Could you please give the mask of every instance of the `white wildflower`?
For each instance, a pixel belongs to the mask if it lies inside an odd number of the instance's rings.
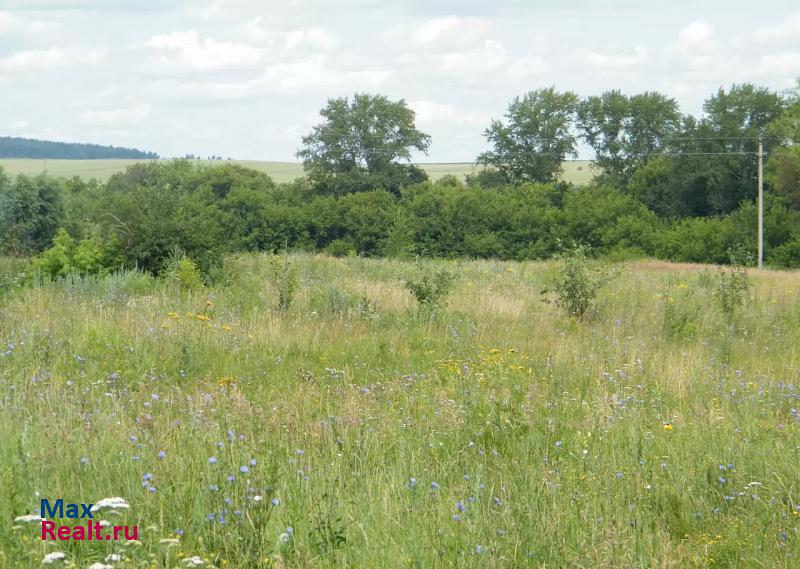
[[[110,562],[115,562],[121,560],[121,556],[117,554],[109,554],[105,559],[105,561]]]
[[[198,556],[192,556],[194,557],[184,559],[182,562],[188,566],[200,566],[204,565],[204,561]]]
[[[96,512],[106,508],[114,510],[121,509],[127,509],[130,507],[126,500],[120,497],[114,497],[102,499],[94,504],[91,509],[91,512]]]
[[[42,560],[42,564],[53,564],[65,560],[66,554],[57,550],[56,552],[52,552],[44,556]]]
[[[15,518],[14,522],[27,523],[38,522],[43,520],[43,518],[36,514],[29,514],[27,515],[19,516]]]
[[[281,544],[286,544],[290,541],[291,537],[288,533],[283,533],[279,536],[279,540]]]
[[[96,562],[91,565],[90,565],[88,569],[113,569],[112,565]]]
[[[171,538],[160,539],[159,544],[170,546],[173,545],[177,545],[181,542],[177,539],[173,538]]]

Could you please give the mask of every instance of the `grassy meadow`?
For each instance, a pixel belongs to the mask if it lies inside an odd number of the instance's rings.
[[[25,159],[0,159],[0,168],[10,175],[24,174],[29,175],[37,175],[46,172],[56,177],[71,177],[76,176],[86,179],[106,180],[113,174],[124,171],[127,167],[141,161],[137,160],[49,160]],[[213,166],[229,163],[237,164],[266,173],[278,183],[289,182],[303,175],[303,163],[297,162],[255,161],[249,160],[215,161],[195,160],[193,164]],[[462,178],[475,170],[475,165],[468,163],[424,163],[420,165],[434,181],[446,175],[451,174]],[[592,162],[587,160],[572,160],[564,163],[563,179],[578,185],[587,184],[593,175]]]
[[[380,567],[800,568],[800,272],[753,271],[745,305],[729,316],[720,308],[718,268],[644,261],[622,265],[584,321],[568,318],[542,292],[557,263],[437,262],[460,276],[440,310],[420,311],[403,284],[414,263],[297,254],[291,258],[300,281],[289,311],[278,312],[263,254],[230,258],[213,286],[191,292],[136,272],[16,287],[10,260],[0,264],[0,411],[0,567],[40,567],[44,555],[59,549],[76,568],[119,555],[112,567]],[[121,496],[131,505],[110,521],[139,525],[139,542],[42,543],[38,523],[14,522],[15,517],[38,512],[40,496],[80,503]]]

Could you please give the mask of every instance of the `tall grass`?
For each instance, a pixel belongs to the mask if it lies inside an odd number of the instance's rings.
[[[438,312],[419,311],[404,285],[413,263],[295,255],[300,286],[287,312],[278,311],[266,256],[229,258],[215,287],[187,292],[135,272],[9,288],[0,304],[0,567],[39,567],[45,554],[59,548],[77,568],[119,553],[118,567],[183,567],[193,555],[216,567],[800,567],[800,360],[800,274],[756,271],[734,328],[719,308],[714,269],[641,262],[623,268],[582,322],[566,316],[538,293],[557,268],[554,263],[440,262],[460,278]],[[114,496],[125,497],[132,508],[110,521],[140,525],[140,542],[42,543],[37,524],[14,523],[14,517],[38,511],[40,497],[87,503]]]

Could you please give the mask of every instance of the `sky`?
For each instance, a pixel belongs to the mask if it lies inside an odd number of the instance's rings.
[[[510,100],[536,88],[552,86],[585,96],[616,88],[628,94],[656,90],[675,98],[685,113],[701,114],[703,100],[718,89],[744,80],[782,91],[793,86],[800,73],[800,8],[795,0],[577,0],[462,0],[458,2],[433,0],[285,0],[0,0],[0,135],[137,147],[171,157],[189,154],[259,160],[295,161],[302,136],[321,120],[318,113],[328,99],[366,91],[404,100],[416,111],[418,128],[433,136],[429,152],[414,159],[432,162],[468,162],[486,149],[483,132],[493,118],[501,118]]]

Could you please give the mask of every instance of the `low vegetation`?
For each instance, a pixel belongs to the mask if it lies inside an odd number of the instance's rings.
[[[405,282],[429,283],[414,262],[300,255],[225,257],[213,283],[197,282],[183,258],[176,255],[161,279],[136,270],[31,282],[27,264],[0,258],[0,461],[3,467],[0,509],[17,522],[0,524],[0,565],[37,566],[57,549],[79,568],[118,554],[114,567],[181,567],[199,561],[208,567],[676,567],[796,567],[800,551],[800,406],[797,377],[800,336],[800,274],[793,272],[720,273],[716,268],[650,262],[629,264],[594,294],[580,321],[540,293],[554,277],[571,278],[559,262],[432,262],[425,271],[459,276],[434,312],[420,311]],[[131,506],[110,522],[140,525],[139,543],[128,546],[111,542],[42,543],[38,525],[21,517],[38,511],[40,496],[78,502],[121,496]],[[291,302],[281,301],[281,285],[293,271],[297,279]],[[729,326],[729,310],[734,310],[737,326]]]

